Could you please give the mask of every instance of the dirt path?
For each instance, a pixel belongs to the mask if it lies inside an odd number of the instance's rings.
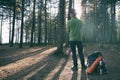
[[[107,68],[109,72],[109,74],[105,75],[101,75],[97,74],[87,75],[84,70],[81,69],[80,61],[78,60],[79,65],[79,69],[77,72],[73,72],[71,69],[72,65],[72,59],[70,49],[67,49],[65,52],[66,55],[60,56],[55,56],[53,53],[56,48],[56,47],[47,46],[45,47],[24,48],[20,49],[15,47],[14,48],[10,48],[6,46],[0,46],[0,80],[120,80],[119,74],[120,70],[119,61],[120,59],[119,46],[106,46],[105,48],[101,49],[96,47],[96,45],[94,46],[86,45],[84,48],[84,52],[86,59],[89,54],[90,53],[96,50],[98,50],[102,52],[105,60],[107,64]]]

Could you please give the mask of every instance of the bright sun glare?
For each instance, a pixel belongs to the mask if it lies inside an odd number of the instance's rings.
[[[80,18],[82,13],[81,0],[75,0],[74,6],[77,14],[77,16],[76,14],[77,18]]]

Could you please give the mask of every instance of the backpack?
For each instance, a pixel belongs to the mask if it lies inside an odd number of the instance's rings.
[[[94,52],[88,56],[87,63],[87,67],[89,68],[99,56],[102,56],[102,58],[99,62],[97,66],[95,68],[92,73],[100,73],[102,75],[107,73],[106,65],[104,60],[103,57],[102,53],[100,51],[96,51]]]

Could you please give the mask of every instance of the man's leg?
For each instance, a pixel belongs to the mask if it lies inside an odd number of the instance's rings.
[[[76,49],[76,45],[74,41],[70,41],[71,48],[72,54],[72,56],[74,67],[78,68],[76,67],[78,66],[77,62]]]
[[[83,53],[83,49],[82,42],[80,41],[77,42],[78,53],[80,58],[81,66],[84,67],[85,67],[85,61]]]

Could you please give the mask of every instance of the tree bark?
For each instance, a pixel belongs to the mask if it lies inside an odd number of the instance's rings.
[[[16,11],[16,0],[14,0],[13,13],[13,17],[12,30],[12,36],[11,37],[10,46],[13,46],[14,39],[14,35],[15,23]]]
[[[46,46],[47,42],[47,6],[46,8],[47,4],[47,0],[45,0],[45,36],[44,43]]]
[[[35,29],[35,6],[36,0],[34,0],[33,11],[33,19],[31,31],[31,38],[30,47],[33,47],[33,36]]]
[[[111,41],[110,42],[114,43],[118,40],[117,39],[116,27],[115,20],[115,15],[116,11],[115,13],[115,8],[116,6],[114,1],[112,4],[111,2],[111,31],[110,29],[111,33],[110,32],[111,36],[110,39]]]
[[[64,29],[66,28],[64,28],[65,14],[65,0],[59,0],[59,7],[58,20],[57,34],[57,50],[55,52],[56,54],[60,54],[63,53],[63,48],[64,34]]]
[[[24,20],[24,0],[22,0],[22,13],[21,26],[21,31],[20,42],[19,47],[22,48],[23,44],[23,32]]]
[[[2,10],[2,15],[0,28],[0,46],[2,43],[2,32],[3,20],[3,12]]]

